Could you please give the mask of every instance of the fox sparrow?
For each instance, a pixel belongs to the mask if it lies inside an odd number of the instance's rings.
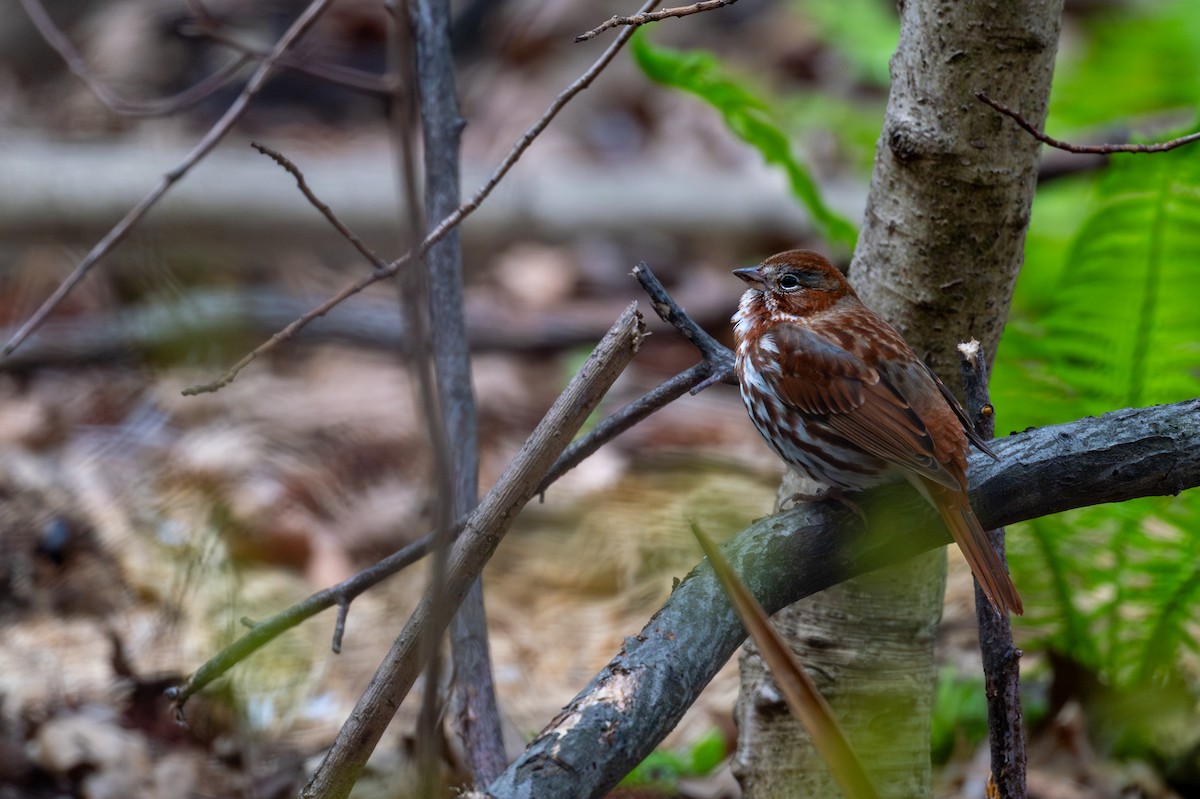
[[[969,504],[966,488],[968,439],[990,454],[948,389],[916,355],[894,328],[862,303],[843,275],[822,256],[798,249],[774,255],[757,267],[733,270],[752,287],[741,298],[735,321],[736,369],[743,399],[754,425],[778,454],[796,471],[835,490],[859,491],[903,476],[939,511],[993,607],[1021,614],[1022,601]]]

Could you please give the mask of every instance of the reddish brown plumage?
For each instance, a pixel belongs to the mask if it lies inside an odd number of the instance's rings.
[[[988,598],[997,609],[1022,613],[1021,599],[972,511],[966,494],[968,437],[984,449],[952,395],[889,324],[863,304],[840,272],[819,254],[797,250],[776,254],[755,268],[734,270],[751,287],[742,298],[735,318],[736,367],[743,398],[755,426],[781,457],[801,473],[825,485],[853,492],[904,476],[938,509]]]

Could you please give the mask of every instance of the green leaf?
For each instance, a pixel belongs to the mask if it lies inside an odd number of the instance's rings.
[[[728,129],[745,142],[756,148],[768,164],[781,168],[787,176],[792,193],[804,206],[827,238],[853,247],[857,236],[855,226],[827,206],[807,168],[794,157],[790,141],[771,112],[771,106],[728,73],[714,54],[697,50],[683,51],[654,46],[648,40],[644,31],[639,30],[629,43],[636,62],[647,76],[656,82],[691,93],[701,98],[721,114]]]
[[[719,730],[713,729],[698,739],[687,752],[674,752],[667,750],[658,750],[650,754],[621,781],[622,787],[642,787],[665,791],[674,791],[682,778],[708,776],[727,756],[725,737]]]
[[[1200,275],[1200,148],[1185,148],[1153,156],[1117,156],[1097,186],[1093,208],[1072,242],[1061,264],[1049,265],[1029,261],[1020,282],[1039,279],[1030,273],[1052,272],[1053,280],[1040,280],[1038,298],[1018,290],[1016,300],[1037,305],[1025,316],[1036,324],[1001,345],[1001,355],[1024,365],[1020,373],[997,372],[998,391],[1003,393],[1002,413],[1019,412],[1015,426],[1052,423],[1123,407],[1177,401],[1200,395],[1200,302],[1195,301],[1195,284]],[[1059,387],[1058,394],[1040,395],[1036,402],[1021,401],[1029,382]]]
[[[987,706],[985,682],[981,675],[970,678],[957,677],[952,668],[943,668],[939,673],[931,718],[931,757],[935,763],[944,763],[949,759],[960,735],[969,743],[975,745],[987,738]]]
[[[712,772],[723,761],[727,754],[727,750],[725,738],[719,730],[713,729],[696,741],[691,750],[691,773],[698,776],[704,776]]]
[[[888,86],[890,82],[889,61],[897,46],[899,37],[899,21],[893,4],[872,0],[806,0],[794,4],[802,14],[814,23],[822,39],[833,45],[845,58],[862,79],[882,87]]]

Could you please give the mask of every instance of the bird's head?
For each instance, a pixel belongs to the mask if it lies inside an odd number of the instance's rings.
[[[732,272],[751,286],[742,299],[742,305],[762,303],[765,310],[773,316],[806,317],[830,307],[846,296],[856,297],[846,278],[824,257],[814,252],[803,250],[790,250],[769,257],[758,266],[737,269]]]

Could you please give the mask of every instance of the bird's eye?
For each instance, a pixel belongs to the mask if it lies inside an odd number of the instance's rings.
[[[790,274],[785,274],[779,278],[778,284],[781,289],[787,291],[795,290],[801,286],[801,281],[797,275],[788,273]]]

